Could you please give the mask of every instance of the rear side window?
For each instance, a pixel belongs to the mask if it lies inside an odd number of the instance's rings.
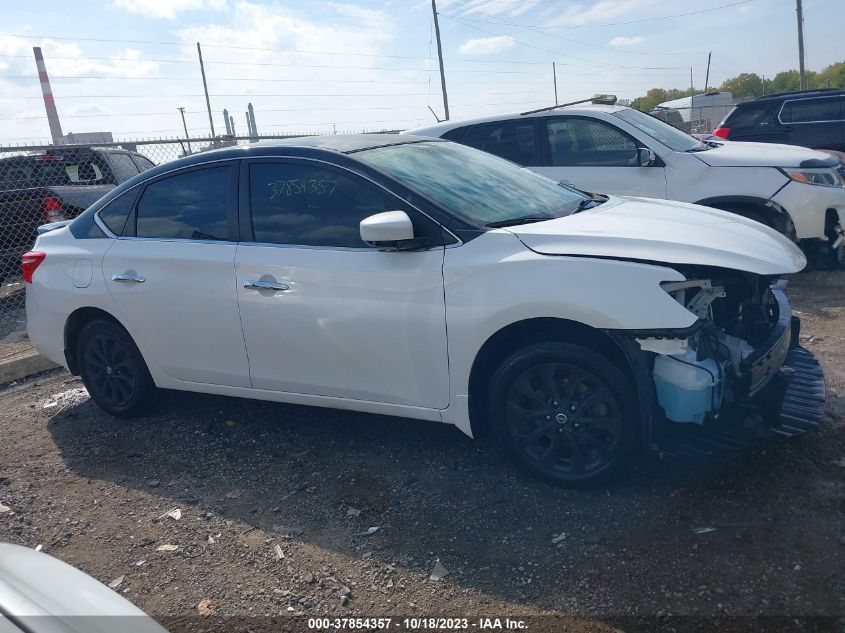
[[[136,237],[172,239],[227,240],[229,235],[228,226],[228,212],[231,183],[231,166],[223,166],[191,171],[155,181],[146,186],[139,200],[136,211]]]
[[[750,103],[750,104],[739,106],[728,116],[725,122],[725,126],[735,130],[750,130],[768,122],[771,108],[771,104],[767,103]]]
[[[540,161],[537,155],[537,147],[534,121],[525,119],[472,126],[460,142],[465,145],[499,156],[523,166],[539,166]]]
[[[839,121],[843,119],[842,106],[843,99],[839,97],[826,97],[785,101],[779,115],[781,122],[785,124],[804,123]]]
[[[139,169],[135,164],[129,154],[113,153],[109,157],[111,163],[119,182],[123,182],[131,178],[139,173]]]
[[[131,211],[138,190],[133,190],[119,196],[99,211],[98,215],[100,219],[114,235],[121,236],[123,232],[126,221]]]
[[[577,118],[549,119],[547,127],[550,150],[551,166],[638,166],[638,147],[636,142],[628,136],[610,125],[589,119]]]

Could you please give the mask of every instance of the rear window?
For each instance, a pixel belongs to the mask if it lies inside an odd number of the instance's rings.
[[[8,159],[0,161],[0,186],[5,190],[44,187],[101,184],[107,184],[109,181],[100,166],[89,157],[84,159],[75,159],[58,156],[54,157],[46,156],[32,156]]]
[[[838,121],[843,119],[842,110],[842,103],[845,99],[838,97],[813,98],[785,101],[779,115],[780,121],[785,124],[796,123],[804,123]]]
[[[109,157],[118,180],[121,182],[128,180],[134,176],[139,174],[139,169],[133,161],[129,154],[116,153],[112,153]]]
[[[745,105],[737,106],[731,114],[726,118],[725,125],[733,130],[740,129],[749,129],[754,128],[768,121],[771,109],[771,103],[753,103]]]

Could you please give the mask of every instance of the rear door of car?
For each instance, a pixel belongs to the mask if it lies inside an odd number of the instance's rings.
[[[125,223],[112,224],[109,228],[113,234],[122,226],[121,234],[104,256],[103,267],[105,282],[120,311],[120,317],[148,360],[171,378],[182,382],[249,387],[249,372],[235,289],[234,262],[237,249],[237,161],[221,161],[163,174],[144,184]]]
[[[543,165],[538,171],[551,178],[571,184],[578,188],[592,192],[660,198],[665,198],[667,193],[665,169],[661,161],[651,166],[640,166],[638,148],[647,146],[613,124],[596,118],[580,116],[551,116],[540,119],[543,155]]]
[[[785,143],[823,149],[845,150],[845,113],[843,113],[843,103],[845,99],[841,94],[815,97],[791,99],[784,101],[778,113],[779,129],[784,131],[776,136],[779,141],[782,133]]]

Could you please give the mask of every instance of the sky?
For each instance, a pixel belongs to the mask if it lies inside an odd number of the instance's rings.
[[[253,103],[259,134],[405,129],[430,124],[444,115],[430,0],[89,0],[83,3],[60,0],[5,0],[0,37],[0,145],[49,141],[49,131],[31,47],[42,46],[64,132],[111,131],[116,139],[171,138],[184,135],[178,107],[184,107],[190,136],[208,136],[210,127],[195,43],[201,42],[216,133],[224,130],[223,108],[234,117],[237,134],[246,134],[246,104]],[[712,51],[709,86],[745,71],[769,76],[797,66],[796,0],[449,0],[437,0],[451,119],[542,107],[555,103],[552,66],[555,62],[559,102],[586,98],[595,93],[612,93],[622,99],[638,97],[651,87],[689,88],[691,67],[694,87],[704,88],[708,51]],[[840,26],[845,23],[844,0],[804,0],[806,64],[813,71],[845,58]]]

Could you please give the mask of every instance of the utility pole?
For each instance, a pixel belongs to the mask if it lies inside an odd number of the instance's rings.
[[[445,120],[449,121],[450,117],[446,85],[443,59],[438,17],[436,6],[436,0],[432,0],[432,7],[438,54],[441,82],[441,86],[444,105]]]
[[[215,133],[212,114],[207,86],[206,77],[200,44],[201,43],[197,42],[197,48],[203,84],[209,119],[211,134],[211,138],[215,137]]]
[[[558,93],[557,88],[556,73],[556,69],[555,62],[553,62],[553,73],[554,89],[555,101],[555,105],[558,105]]]
[[[691,95],[694,91],[693,76],[693,67],[691,67],[690,70],[690,89]]]
[[[189,138],[188,130],[186,125],[185,114],[185,108],[183,107],[176,108],[180,111],[186,138],[188,149],[188,153],[192,155],[192,150]]]
[[[705,95],[707,93],[709,84],[709,76],[712,51],[708,53],[708,57],[706,75],[704,91]]]
[[[798,31],[799,66],[799,85],[801,90],[807,89],[805,69],[804,48],[803,25],[803,13],[802,0],[796,0],[797,23]]]

